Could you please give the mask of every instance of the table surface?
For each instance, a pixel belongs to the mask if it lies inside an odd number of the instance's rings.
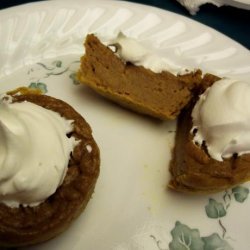
[[[128,0],[126,1],[140,3],[157,7],[180,14],[197,21],[207,25],[217,30],[238,42],[250,50],[250,30],[249,26],[250,22],[250,11],[248,10],[240,9],[228,6],[224,6],[219,8],[211,4],[206,4],[201,7],[199,12],[195,16],[191,16],[188,11],[175,0]],[[13,6],[25,3],[34,2],[38,1],[20,0],[0,0],[0,9],[2,9]]]

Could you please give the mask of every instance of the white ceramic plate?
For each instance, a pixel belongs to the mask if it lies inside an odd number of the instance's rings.
[[[146,6],[117,1],[101,1],[97,2],[50,1],[25,5],[0,11],[0,89],[1,93],[19,86],[28,86],[41,88],[50,95],[63,99],[70,104],[83,115],[92,127],[95,138],[101,150],[101,172],[94,195],[84,212],[65,233],[50,241],[30,248],[37,250],[83,250],[123,250],[127,249],[138,250],[175,250],[250,249],[249,235],[250,225],[249,208],[250,210],[249,184],[214,195],[196,197],[173,193],[166,188],[169,176],[168,169],[170,154],[174,139],[175,122],[159,122],[124,109],[100,97],[84,86],[73,84],[74,74],[79,66],[79,59],[83,52],[82,42],[87,33],[95,32],[104,37],[111,36],[120,30],[130,36],[135,37],[181,66],[199,68],[222,76],[225,75],[248,80],[250,76],[250,52],[230,39],[207,27],[183,17],[166,11]]]

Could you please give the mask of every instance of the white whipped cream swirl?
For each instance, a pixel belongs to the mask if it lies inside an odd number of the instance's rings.
[[[117,49],[115,52],[117,56],[126,62],[129,62],[137,66],[141,66],[152,71],[156,73],[160,73],[164,71],[168,71],[175,75],[180,74],[187,73],[187,69],[185,69],[175,64],[171,61],[155,53],[155,50],[148,48],[141,43],[137,40],[133,38],[125,36],[121,31],[117,36],[109,41],[104,43],[110,46],[115,45]]]
[[[55,192],[58,187],[62,183],[66,173],[70,155],[76,143],[75,138],[67,138],[67,134],[73,130],[72,122],[65,119],[57,113],[27,101],[20,103],[11,103],[11,97],[8,101],[3,98],[0,102],[0,201],[11,207],[16,207],[21,204],[25,206],[34,206],[39,204]]]
[[[195,135],[193,140],[200,145],[205,141],[209,155],[216,160],[223,161],[223,158],[229,158],[235,153],[239,155],[250,153],[250,84],[246,82],[225,78],[216,82],[201,95],[192,112],[193,124],[192,132],[197,128],[197,132]]]

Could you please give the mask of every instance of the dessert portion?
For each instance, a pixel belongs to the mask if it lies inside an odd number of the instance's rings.
[[[192,104],[180,115],[178,122],[175,147],[173,153],[173,157],[170,168],[172,176],[169,187],[175,190],[187,192],[207,193],[221,191],[236,185],[250,180],[250,129],[249,124],[250,114],[249,110],[250,104],[249,98],[250,94],[250,85],[245,82],[229,79],[223,79],[217,80],[215,76],[213,85],[210,87],[200,96],[198,101],[194,100]],[[210,77],[210,83],[212,78]]]
[[[88,35],[85,41],[85,54],[81,59],[81,65],[78,75],[79,80],[102,95],[122,105],[138,112],[162,119],[174,119],[178,117],[178,122],[175,147],[173,153],[170,169],[172,176],[169,187],[178,191],[204,193],[217,192],[246,181],[250,179],[250,173],[248,165],[250,158],[250,132],[248,133],[248,118],[250,114],[246,108],[250,104],[247,98],[250,94],[248,84],[230,79],[222,79],[211,74],[202,74],[200,70],[187,72],[143,46],[139,42],[120,33],[116,38],[105,43],[92,34]]]
[[[46,95],[22,94],[13,96],[5,95],[0,102],[0,168],[1,172],[0,177],[0,246],[9,247],[14,247],[30,245],[51,239],[66,229],[70,224],[84,209],[92,195],[99,172],[100,159],[98,147],[92,136],[91,128],[80,114],[75,111],[70,105],[58,99]]]
[[[250,173],[247,167],[249,149],[244,134],[238,135],[247,129],[247,121],[243,123],[237,120],[240,113],[240,109],[244,109],[244,104],[237,101],[245,90],[244,84],[228,79],[222,79],[211,74],[202,74],[200,70],[188,72],[177,67],[167,60],[157,55],[134,39],[127,37],[120,33],[117,37],[105,44],[92,34],[87,36],[85,43],[85,54],[81,60],[81,65],[78,75],[80,82],[89,86],[102,95],[122,105],[138,112],[162,119],[172,119],[179,118],[176,139],[176,143],[170,168],[172,179],[169,184],[170,188],[181,191],[206,193],[220,191],[249,179]],[[198,101],[197,96],[203,93]]]
[[[102,95],[116,102],[121,105],[138,112],[162,119],[175,119],[183,108],[189,103],[193,96],[192,90],[201,80],[201,71],[192,72],[182,76],[175,76],[176,69],[165,60],[153,54],[134,40],[120,35],[106,46],[94,35],[91,34],[86,37],[85,44],[85,54],[81,59],[81,66],[78,74],[78,78],[80,82],[90,87]],[[170,70],[174,71],[172,74]]]

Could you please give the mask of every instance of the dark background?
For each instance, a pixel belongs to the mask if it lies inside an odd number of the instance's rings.
[[[228,36],[237,41],[250,50],[250,10],[245,10],[232,7],[228,6],[224,6],[219,8],[215,6],[210,4],[206,4],[201,7],[199,12],[195,16],[191,16],[187,10],[174,0],[128,0],[126,1],[140,3],[158,7],[164,9],[183,15],[212,27]],[[39,1],[15,0],[0,0],[0,9],[2,9],[16,5],[22,4],[30,2],[37,2]],[[84,0],[81,1],[84,3]]]

